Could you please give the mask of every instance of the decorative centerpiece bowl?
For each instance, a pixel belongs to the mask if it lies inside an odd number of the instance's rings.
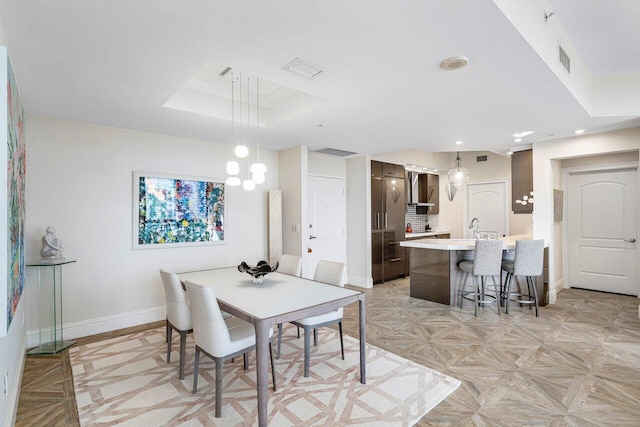
[[[266,261],[262,260],[257,263],[257,266],[250,266],[244,261],[237,267],[240,272],[245,272],[252,276],[253,283],[262,283],[264,276],[271,272],[276,271],[279,265],[279,262],[277,262],[271,267]]]

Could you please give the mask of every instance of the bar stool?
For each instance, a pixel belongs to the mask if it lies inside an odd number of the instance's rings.
[[[477,240],[475,246],[475,257],[473,261],[461,261],[458,266],[465,274],[463,281],[463,287],[461,292],[460,307],[462,308],[464,299],[474,300],[474,316],[477,316],[477,310],[478,304],[485,304],[496,303],[499,316],[500,314],[500,306],[499,302],[500,298],[499,291],[495,285],[494,280],[495,297],[489,295],[485,295],[485,277],[491,277],[500,276],[501,272],[503,244],[502,240]],[[469,274],[473,275],[474,288],[472,292],[466,292],[466,285]],[[484,299],[488,297],[493,299]],[[478,299],[479,295],[481,299]]]
[[[534,277],[542,275],[543,269],[544,247],[544,239],[537,240],[516,240],[515,256],[513,261],[504,261],[502,264],[502,269],[507,272],[502,293],[505,300],[506,312],[509,315],[509,302],[512,296],[516,298],[512,300],[522,304],[529,304],[529,308],[535,304],[535,315],[539,318],[539,305],[537,291],[535,284]],[[511,291],[514,276],[525,276],[527,284],[527,293],[513,292]]]

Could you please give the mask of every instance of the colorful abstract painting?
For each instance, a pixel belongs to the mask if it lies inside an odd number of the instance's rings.
[[[6,78],[5,90],[6,102],[6,124],[7,128],[6,151],[7,172],[6,181],[6,199],[7,227],[7,268],[6,281],[7,285],[6,300],[6,328],[2,328],[4,333],[9,329],[23,291],[25,274],[24,249],[25,193],[26,153],[23,132],[23,110],[9,57],[4,47],[0,54],[6,67],[3,73]]]
[[[225,183],[206,179],[187,177],[180,178],[146,173],[134,172],[134,217],[136,223],[134,241],[134,248],[169,247],[225,243],[224,225],[225,203]]]

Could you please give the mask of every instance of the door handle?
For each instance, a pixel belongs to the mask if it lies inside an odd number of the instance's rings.
[[[317,237],[315,236],[311,236],[310,234],[309,238],[310,240],[313,239],[317,239]]]
[[[384,214],[384,229],[387,229],[388,227],[388,217],[386,211]]]
[[[635,238],[631,238],[629,239],[624,239],[625,242],[634,243],[636,242],[636,239]]]

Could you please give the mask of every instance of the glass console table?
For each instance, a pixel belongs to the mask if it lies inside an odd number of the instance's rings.
[[[62,267],[66,264],[75,263],[77,260],[63,260],[42,261],[35,263],[27,264],[27,267],[38,267],[38,301],[39,323],[39,346],[34,348],[26,353],[30,355],[39,354],[52,354],[57,353],[74,344],[76,341],[64,341],[63,334]]]

